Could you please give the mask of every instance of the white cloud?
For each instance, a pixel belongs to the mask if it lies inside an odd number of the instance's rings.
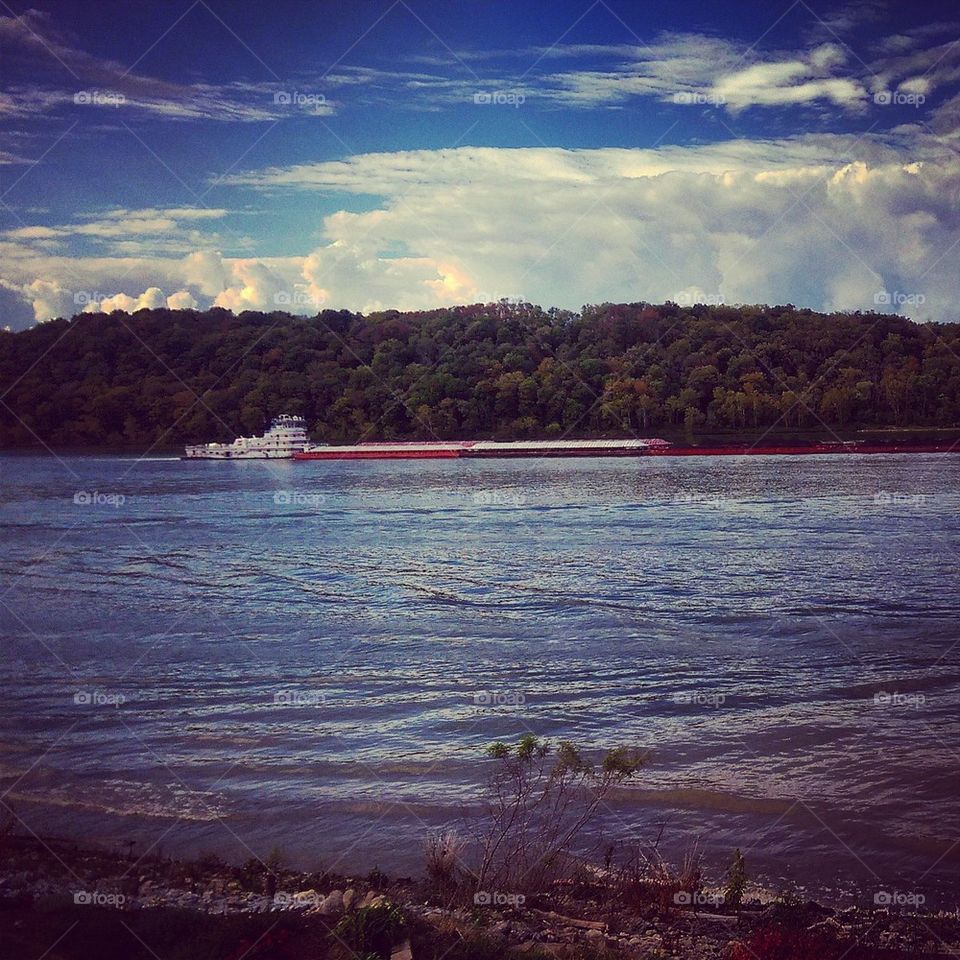
[[[119,310],[131,313],[141,309],[155,309],[167,306],[167,301],[162,291],[156,287],[150,287],[137,297],[132,297],[122,293],[96,301],[92,300],[84,305],[83,312],[99,312],[108,313],[115,310]]]
[[[263,262],[255,260],[243,260],[225,264],[229,285],[215,296],[214,305],[238,312],[245,310],[270,310],[276,307],[278,296],[289,288],[289,284],[275,271]]]
[[[727,302],[792,301],[818,307],[874,308],[873,294],[888,287],[927,293],[914,312],[943,318],[951,315],[951,299],[960,293],[960,281],[937,256],[960,236],[951,198],[960,183],[960,157],[946,163],[936,141],[911,153],[895,140],[848,137],[804,137],[774,142],[735,141],[716,146],[651,150],[497,150],[484,148],[363,155],[344,161],[265,171],[242,182],[273,189],[278,185],[313,190],[383,194],[381,207],[365,213],[340,212],[324,219],[325,232],[331,243],[309,257],[311,275],[335,305],[356,306],[365,299],[396,306],[425,306],[439,292],[433,272],[446,275],[462,301],[471,290],[481,299],[517,294],[546,303],[573,306],[592,300],[665,299],[692,287],[717,292]],[[397,263],[382,259],[382,250],[404,249],[409,255]],[[937,162],[913,162],[917,153]]]
[[[749,106],[780,106],[825,101],[848,111],[860,109],[866,98],[865,84],[849,66],[848,50],[836,42],[825,42],[804,50],[776,50],[763,52],[753,46],[731,40],[699,34],[664,33],[650,43],[632,47],[570,46],[555,49],[548,56],[608,58],[613,62],[601,69],[575,70],[526,79],[522,92],[528,98],[542,97],[566,106],[591,107],[620,104],[632,97],[645,96],[683,104],[714,104],[735,112]],[[512,89],[508,76],[501,79],[503,88]],[[848,75],[837,75],[844,68]]]
[[[818,75],[829,71],[844,60],[835,45],[825,45],[814,50],[808,60],[782,61],[756,64],[721,77],[714,83],[711,92],[717,101],[725,104],[733,111],[752,106],[770,106],[807,103],[823,99],[849,109],[859,107],[865,101],[866,91],[862,84],[853,79]]]
[[[28,225],[8,230],[2,234],[9,240],[27,242],[38,247],[52,249],[74,238],[82,238],[105,246],[107,250],[115,254],[182,253],[196,249],[201,244],[220,245],[221,239],[217,233],[202,233],[200,229],[206,221],[222,219],[231,212],[225,209],[179,207],[175,208],[114,209],[94,214],[81,214],[79,222],[53,225]],[[234,246],[250,243],[247,237],[237,236],[231,238]]]
[[[68,316],[76,312],[76,308],[71,292],[63,287],[57,280],[48,280],[37,278],[23,285],[20,289],[25,301],[30,304],[34,312],[35,319],[39,322],[58,316]]]
[[[196,309],[198,306],[198,302],[192,294],[187,290],[180,290],[167,297],[166,302],[166,306],[170,309]]]
[[[960,225],[952,199],[960,189],[960,154],[945,153],[942,139],[905,137],[810,136],[776,141],[733,141],[709,146],[595,150],[466,148],[362,155],[338,161],[267,170],[234,178],[233,185],[274,192],[282,188],[357,196],[376,192],[383,200],[361,213],[344,208],[322,220],[324,243],[298,257],[232,259],[207,248],[179,258],[55,258],[9,241],[3,276],[29,299],[38,318],[64,313],[63,302],[79,285],[113,299],[123,277],[123,299],[143,305],[151,287],[177,291],[164,302],[311,313],[325,307],[358,309],[425,308],[515,295],[547,305],[578,307],[584,302],[676,299],[678,292],[699,290],[728,302],[792,302],[817,308],[875,309],[875,294],[885,291],[923,295],[902,301],[902,308],[918,318],[955,319],[960,283],[949,252],[960,239]]]

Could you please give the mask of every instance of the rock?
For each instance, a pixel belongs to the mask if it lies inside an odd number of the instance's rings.
[[[304,890],[298,891],[293,894],[292,900],[297,903],[319,904],[324,898],[316,889],[312,888]]]
[[[318,912],[324,916],[340,916],[344,911],[344,901],[343,892],[339,890],[334,890],[328,895],[318,907]]]
[[[392,951],[390,960],[412,960],[413,956],[409,941],[405,941]]]
[[[353,887],[346,889],[343,895],[343,907],[345,912],[349,912],[351,909],[356,899],[356,892]]]
[[[358,909],[362,909],[370,906],[372,902],[379,894],[373,890],[368,890],[358,905]]]
[[[599,940],[603,938],[603,934],[600,930],[594,929],[587,929],[584,934],[585,938],[589,940]]]

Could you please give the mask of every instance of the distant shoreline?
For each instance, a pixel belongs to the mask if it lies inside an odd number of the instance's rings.
[[[925,428],[919,427],[861,431],[852,436],[837,436],[818,434],[769,434],[758,436],[751,434],[709,435],[691,440],[663,434],[672,445],[669,449],[645,451],[640,457],[798,455],[809,455],[847,453],[858,454],[884,454],[960,453],[960,428]],[[81,456],[108,455],[149,459],[183,458],[184,448],[180,445],[145,449],[141,446],[102,446],[96,445],[44,446],[33,444],[0,447],[0,455]],[[437,442],[432,438],[402,438],[398,443]],[[572,437],[568,439],[634,439],[630,437]],[[351,441],[329,443],[331,448],[350,445]],[[386,441],[370,440],[360,442],[381,443]],[[513,442],[520,442],[521,438],[513,438]]]

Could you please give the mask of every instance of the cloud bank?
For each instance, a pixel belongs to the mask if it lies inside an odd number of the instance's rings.
[[[217,305],[233,309],[282,309],[309,314],[326,307],[370,311],[390,307],[416,309],[511,296],[574,309],[587,302],[702,298],[725,302],[793,302],[819,309],[892,309],[920,319],[957,320],[960,280],[955,265],[960,242],[960,155],[933,138],[922,141],[912,133],[908,139],[810,135],[799,138],[648,150],[462,147],[457,149],[363,154],[339,161],[274,168],[232,178],[234,187],[255,191],[287,190],[381,197],[375,209],[357,213],[344,208],[322,219],[323,243],[301,256],[226,258],[214,249],[196,249],[182,256],[66,258],[44,246],[70,230],[91,234],[107,245],[121,240],[126,222],[181,236],[181,226],[213,219],[225,211],[156,210],[118,211],[52,230],[20,228],[0,243],[6,291],[18,294],[39,320],[100,307]]]

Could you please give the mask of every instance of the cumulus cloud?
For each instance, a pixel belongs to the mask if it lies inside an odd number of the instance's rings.
[[[732,141],[715,145],[651,149],[501,149],[477,147],[358,155],[345,160],[270,169],[235,177],[231,186],[275,193],[278,189],[382,197],[372,209],[336,211],[322,219],[323,243],[299,256],[234,258],[206,248],[178,258],[66,258],[27,252],[5,258],[5,278],[31,303],[38,319],[64,314],[77,279],[104,293],[96,301],[129,309],[160,302],[160,290],[176,291],[164,303],[312,313],[327,306],[368,311],[387,307],[424,308],[510,296],[566,307],[604,300],[666,300],[697,296],[724,302],[791,302],[822,309],[897,309],[918,318],[955,319],[960,283],[950,252],[960,241],[960,221],[953,198],[960,192],[960,153],[948,151],[944,139],[905,137],[808,136],[772,141]],[[116,290],[116,277],[125,276],[123,291]]]
[[[198,302],[192,294],[187,290],[181,290],[173,293],[166,298],[166,304],[169,309],[195,309],[199,306]]]
[[[874,308],[883,290],[927,292],[904,306],[918,316],[949,317],[960,285],[938,253],[960,238],[960,224],[949,199],[960,185],[960,161],[945,161],[939,144],[928,145],[929,162],[915,162],[911,151],[889,140],[850,137],[805,137],[777,142],[736,141],[714,146],[652,150],[499,150],[484,148],[363,155],[343,161],[272,170],[244,179],[250,185],[359,193],[375,190],[387,198],[380,208],[362,213],[339,212],[324,219],[324,229],[332,244],[308,257],[311,275],[336,303],[350,293],[397,305],[423,305],[428,290],[435,297],[443,288],[487,298],[511,294],[572,307],[594,299],[666,299],[694,287],[729,302],[793,301],[818,307]],[[411,254],[395,265],[376,253],[400,247]],[[431,270],[450,278],[438,284]]]
[[[76,308],[71,291],[67,290],[56,280],[48,280],[37,278],[22,286],[21,291],[25,299],[32,307],[35,318],[38,322],[59,316],[68,316],[75,312]]]
[[[84,305],[83,312],[101,312],[108,313],[115,310],[119,310],[131,313],[141,309],[154,309],[167,306],[166,298],[161,290],[156,287],[150,287],[137,297],[132,297],[122,293],[99,300],[92,300]]]

